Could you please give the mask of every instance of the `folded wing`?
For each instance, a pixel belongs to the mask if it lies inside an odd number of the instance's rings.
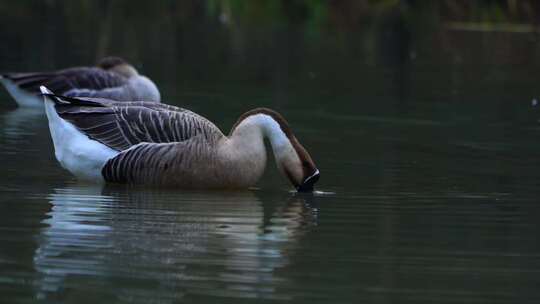
[[[68,121],[92,139],[100,142],[118,151],[122,151],[140,143],[169,143],[182,142],[197,136],[209,142],[217,141],[225,135],[212,123],[203,117],[185,109],[167,105],[150,102],[117,102],[105,99],[87,98],[69,98],[56,96],[56,109],[60,117]]]
[[[1,76],[10,80],[20,88],[36,95],[40,93],[39,87],[43,85],[52,91],[58,94],[73,96],[99,96],[99,92],[103,90],[121,87],[125,85],[127,81],[126,77],[95,67],[75,67],[54,72],[32,73],[8,73]]]

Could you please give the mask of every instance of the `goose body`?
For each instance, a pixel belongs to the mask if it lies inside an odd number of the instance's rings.
[[[42,87],[45,98],[45,106],[55,150],[55,156],[62,166],[79,178],[91,181],[180,187],[185,188],[212,188],[231,189],[252,187],[264,173],[267,157],[264,138],[269,140],[279,169],[299,191],[310,191],[320,174],[309,154],[300,144],[281,115],[271,110],[262,108],[250,111],[242,115],[232,129],[229,136],[225,136],[213,123],[201,116],[188,110],[164,104],[140,101],[132,102],[121,102],[104,99],[57,96]]]
[[[142,100],[156,102],[160,102],[160,94],[156,85],[148,78],[139,74],[135,68],[122,59],[115,57],[108,57],[101,60],[97,67],[76,67],[50,72],[22,73],[7,73],[0,75],[0,81],[19,105],[23,107],[43,107],[43,99],[39,95],[40,91],[39,87],[43,85],[61,95],[75,97],[89,97],[106,98],[118,101]]]

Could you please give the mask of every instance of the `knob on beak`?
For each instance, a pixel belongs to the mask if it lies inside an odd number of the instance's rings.
[[[302,184],[297,187],[297,191],[300,192],[312,192],[314,189],[314,184],[318,181],[320,177],[320,173],[318,169],[312,174],[313,175],[307,177],[302,183]]]

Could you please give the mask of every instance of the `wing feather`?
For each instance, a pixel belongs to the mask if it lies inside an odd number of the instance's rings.
[[[151,102],[117,102],[105,99],[85,98],[67,98],[59,97],[64,103],[56,103],[56,109],[60,117],[68,121],[89,137],[102,143],[115,150],[122,151],[140,143],[163,143],[182,142],[198,136],[209,142],[215,142],[225,135],[212,123],[205,118],[185,109]]]
[[[114,73],[95,67],[75,67],[54,72],[34,73],[8,73],[3,76],[13,81],[15,85],[31,93],[40,94],[39,86],[43,85],[52,91],[59,94],[66,94],[70,93],[74,96],[81,95],[76,93],[86,92],[85,96],[97,96],[95,92],[106,89],[115,88],[123,86],[127,83],[127,79],[119,74]]]

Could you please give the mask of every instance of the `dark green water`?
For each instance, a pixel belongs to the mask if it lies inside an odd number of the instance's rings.
[[[55,69],[78,64],[90,64],[103,54],[121,55],[134,62],[143,73],[153,78],[161,89],[164,102],[186,107],[206,116],[227,132],[238,116],[253,107],[266,106],[279,110],[290,122],[297,136],[310,152],[322,173],[314,195],[295,195],[272,163],[257,188],[240,192],[179,191],[80,184],[56,163],[45,117],[39,112],[18,109],[3,89],[0,96],[0,303],[27,303],[42,300],[53,303],[233,303],[254,302],[325,303],[539,303],[540,249],[538,234],[540,183],[540,111],[531,106],[532,98],[540,98],[540,44],[536,33],[501,30],[463,30],[450,26],[436,11],[411,10],[406,14],[368,12],[351,21],[353,13],[329,7],[326,19],[306,9],[264,7],[266,15],[249,6],[237,12],[234,5],[213,7],[218,1],[126,5],[122,0],[110,5],[98,2],[21,1],[0,4],[0,71],[25,71]]]

